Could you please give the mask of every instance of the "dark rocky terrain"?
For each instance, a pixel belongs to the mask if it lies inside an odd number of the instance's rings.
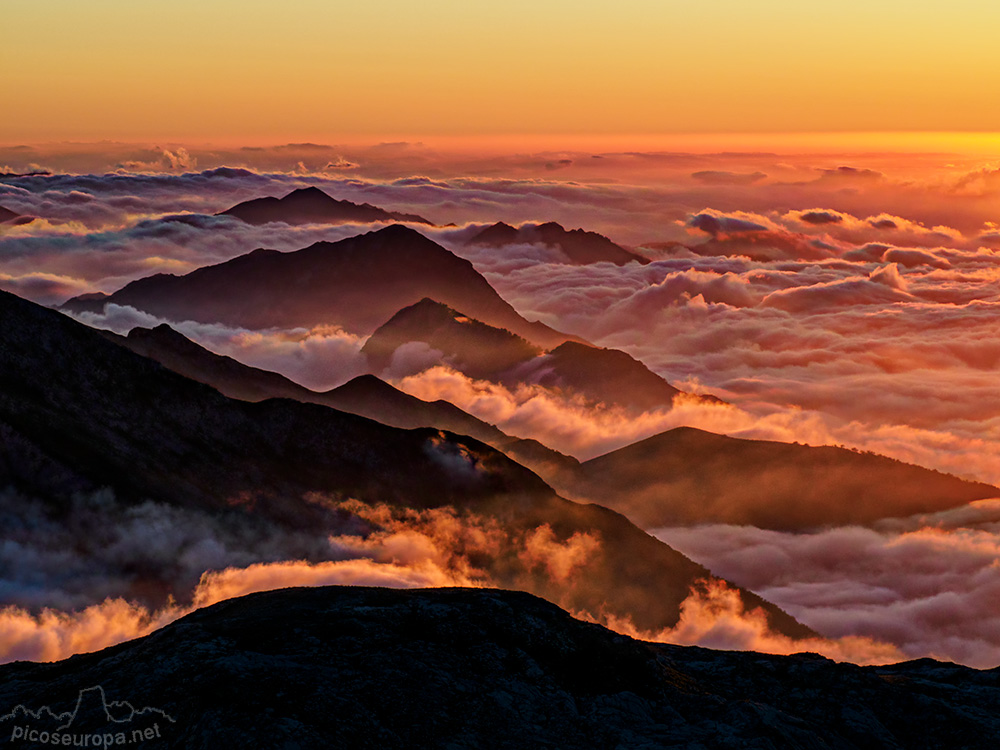
[[[541,224],[525,224],[516,228],[505,223],[499,222],[483,230],[472,237],[467,243],[497,247],[515,244],[542,244],[557,248],[562,252],[570,263],[581,265],[599,262],[610,262],[619,266],[634,261],[646,263],[647,259],[626,250],[601,234],[580,229],[567,230],[555,221]]]
[[[293,529],[323,539],[330,534],[366,534],[373,530],[336,504],[348,499],[406,509],[454,508],[463,520],[496,522],[506,541],[474,561],[497,585],[529,590],[575,611],[615,613],[630,618],[643,630],[675,625],[683,601],[698,580],[713,578],[705,569],[604,507],[573,503],[556,495],[538,476],[478,440],[432,429],[402,430],[319,405],[277,398],[255,403],[231,400],[212,388],[179,375],[63,315],[5,293],[0,297],[0,489],[11,488],[28,497],[45,499],[50,517],[70,526],[74,523],[72,496],[109,487],[121,502],[136,504],[147,501],[218,514],[238,514],[280,530]],[[524,556],[525,538],[546,526],[555,545],[583,535],[595,541],[595,549],[575,567],[572,579]],[[798,638],[812,631],[745,589],[740,592],[746,607],[763,607],[773,628]],[[144,571],[154,584],[159,571]]]
[[[928,659],[882,667],[859,667],[808,654],[777,656],[640,642],[574,619],[549,603],[520,592],[468,589],[404,590],[329,587],[274,591],[232,599],[198,611],[142,639],[51,664],[13,663],[0,668],[0,734],[9,738],[16,727],[54,728],[69,718],[29,718],[23,709],[70,714],[79,702],[91,712],[71,717],[73,730],[126,731],[155,724],[158,736],[142,746],[183,749],[252,747],[305,748],[758,748],[763,749],[993,748],[1000,733],[1000,670],[980,671]],[[115,700],[132,704],[112,707],[121,724],[110,726],[100,707]],[[22,741],[12,746],[41,747]]]
[[[100,312],[109,303],[131,306],[171,321],[193,320],[253,328],[337,325],[357,334],[369,334],[399,310],[428,296],[462,310],[491,325],[508,329],[541,346],[555,346],[572,338],[537,322],[530,322],[521,317],[470,264],[411,228],[394,225],[337,242],[319,242],[302,250],[284,253],[263,248],[220,264],[204,267],[182,276],[158,274],[132,282],[111,295],[89,294],[69,300],[64,306],[67,310]]]
[[[792,530],[829,525],[867,524],[883,518],[941,511],[984,498],[1000,497],[1000,489],[873,454],[836,447],[821,447],[734,438],[685,427],[674,429],[585,462],[561,475],[547,474],[548,480],[572,496],[600,498],[601,503],[622,512],[644,528],[701,523],[751,524],[765,529]]]
[[[358,204],[333,198],[318,188],[310,187],[295,190],[282,198],[270,197],[255,199],[238,204],[218,214],[233,216],[251,224],[258,225],[270,222],[282,222],[288,224],[366,222],[387,222],[396,221],[426,224],[433,223],[419,216],[390,211],[368,204]]]

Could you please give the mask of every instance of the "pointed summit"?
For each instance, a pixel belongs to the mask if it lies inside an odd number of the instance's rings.
[[[616,405],[638,413],[658,408],[669,409],[681,391],[623,351],[592,346],[581,342],[567,341],[547,352],[507,329],[489,325],[435,300],[426,298],[400,311],[373,333],[362,349],[373,372],[383,372],[392,365],[393,376],[399,377],[425,370],[429,365],[427,359],[394,362],[401,347],[417,342],[424,343],[433,363],[446,364],[470,377],[515,386],[533,384],[561,392],[572,392],[595,404]]]

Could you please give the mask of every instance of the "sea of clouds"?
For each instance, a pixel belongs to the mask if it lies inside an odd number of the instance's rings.
[[[0,149],[0,206],[37,219],[27,225],[0,225],[0,288],[51,306],[83,292],[110,291],[151,273],[182,273],[263,247],[287,251],[376,229],[370,225],[251,226],[217,213],[243,200],[316,185],[335,197],[425,216],[439,226],[415,227],[473,264],[520,313],[603,346],[622,348],[681,389],[718,396],[725,404],[692,401],[637,417],[539,389],[478,382],[439,364],[394,377],[396,385],[424,399],[444,398],[512,433],[586,459],[683,423],[729,435],[856,447],[991,483],[1000,483],[1000,338],[1000,168],[962,154],[728,154],[642,153],[448,154],[402,143],[360,148],[298,144],[270,149],[200,149],[111,146]],[[991,604],[1000,544],[990,504],[970,516],[909,519],[896,527],[828,529],[802,535],[719,526],[658,530],[655,534],[721,575],[761,593],[828,637],[866,637],[891,645],[907,657],[932,654],[986,667],[1000,662],[1000,612]],[[174,320],[179,330],[211,349],[319,389],[333,387],[366,370],[360,339],[337,328],[253,331]],[[482,226],[497,222],[554,221],[603,233],[648,259],[648,263],[569,265],[553,248],[525,245],[496,249],[465,244]],[[224,555],[184,573],[185,586],[197,586],[204,571],[288,563],[262,546],[254,560]],[[105,315],[82,315],[84,322],[122,332],[161,321],[129,308],[109,308]],[[316,559],[300,550],[288,556],[314,567]],[[54,606],[77,607],[85,602],[68,595]],[[700,602],[726,600],[719,592],[702,592]]]

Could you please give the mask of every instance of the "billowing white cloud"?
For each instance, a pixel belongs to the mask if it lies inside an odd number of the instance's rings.
[[[988,669],[1000,663],[1000,500],[989,500],[931,516],[884,522],[876,529],[848,527],[807,534],[776,532],[747,527],[713,525],[653,530],[655,536],[707,565],[713,573],[753,589],[824,635],[832,638],[863,637],[894,645],[908,658],[931,656]]]

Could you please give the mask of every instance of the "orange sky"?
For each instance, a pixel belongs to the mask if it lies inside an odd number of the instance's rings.
[[[155,138],[275,141],[378,135],[565,134],[948,130],[1000,131],[1000,51],[993,37],[1000,24],[1000,4],[972,0],[934,3],[846,0],[833,6],[780,0],[683,2],[672,0],[569,1],[474,3],[446,0],[333,3],[317,0],[138,3],[133,0],[9,0],[3,7],[5,35],[0,51],[0,99],[7,107],[0,124],[0,142]]]

